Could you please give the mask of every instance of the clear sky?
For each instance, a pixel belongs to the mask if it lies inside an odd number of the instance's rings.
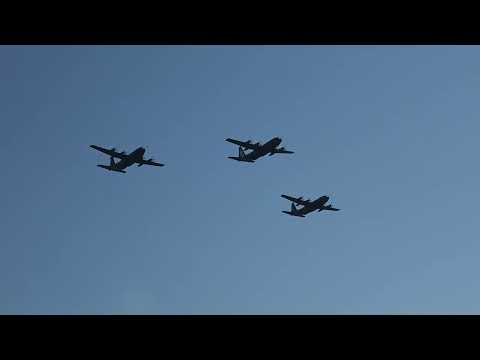
[[[479,165],[480,47],[442,46],[5,46],[0,48],[0,146],[2,151],[0,253],[0,314],[367,314],[480,313]],[[133,166],[124,174],[104,171],[95,165],[109,163],[108,157],[89,148],[90,143],[132,152],[138,146],[147,146],[147,156],[166,164],[165,168]],[[275,136],[282,137],[284,146],[296,154],[265,157],[252,164],[226,159],[237,154],[237,147],[224,141],[226,137],[264,142]],[[291,205],[279,196],[283,193],[308,198],[330,195],[332,204],[343,211],[315,213],[300,219],[280,213]]]

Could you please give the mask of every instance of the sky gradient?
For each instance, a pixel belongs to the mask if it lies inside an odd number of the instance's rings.
[[[0,46],[0,75],[1,147],[4,159],[0,183],[2,190],[0,245],[0,314],[10,314],[480,314],[479,209],[480,200],[478,154],[480,87],[479,46]],[[146,145],[147,156],[167,165],[162,168],[133,166],[124,174],[103,171],[95,164],[108,164],[108,157],[88,147],[92,144],[128,151]],[[225,137],[264,142],[275,136],[283,138],[282,145],[296,154],[265,157],[252,164],[226,159],[239,151]],[[313,198],[327,194],[340,212],[313,213],[302,219],[280,213],[291,206],[280,194]]]

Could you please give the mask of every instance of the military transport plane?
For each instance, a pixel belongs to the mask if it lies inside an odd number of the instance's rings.
[[[146,149],[142,147],[138,148],[129,154],[127,154],[124,152],[119,153],[115,151],[115,148],[109,149],[104,148],[94,145],[89,146],[94,149],[104,153],[110,156],[110,165],[96,165],[110,171],[125,173],[124,169],[136,163],[137,163],[139,167],[143,165],[164,166],[164,164],[157,163],[150,159],[147,160],[143,159]],[[118,158],[121,160],[116,163],[113,158]]]
[[[281,211],[291,216],[303,217],[307,214],[316,210],[320,211],[324,210],[337,211],[341,210],[335,208],[330,205],[324,205],[328,202],[329,198],[328,196],[323,196],[313,201],[309,200],[305,200],[304,201],[302,197],[296,198],[283,194],[280,196],[286,199],[292,201],[291,208],[291,212],[285,211]],[[298,210],[295,205],[295,204],[304,206]]]
[[[228,158],[244,162],[250,162],[252,163],[259,158],[264,156],[268,154],[271,156],[277,153],[284,154],[292,154],[292,151],[288,151],[283,147],[277,148],[283,140],[279,137],[275,137],[263,145],[258,142],[254,144],[249,140],[244,142],[229,138],[226,139],[226,141],[234,144],[239,145],[239,157],[228,157]],[[246,154],[245,151],[246,149],[252,150],[250,153]]]

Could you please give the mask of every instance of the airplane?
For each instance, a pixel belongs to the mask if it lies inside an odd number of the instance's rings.
[[[330,205],[324,205],[328,202],[329,198],[328,196],[322,196],[317,199],[313,201],[309,200],[303,200],[303,197],[296,198],[286,195],[282,195],[280,196],[286,199],[292,201],[291,207],[291,211],[281,211],[291,216],[303,217],[307,214],[317,210],[319,211],[326,210],[335,211],[339,211],[340,209],[335,208]],[[296,208],[295,204],[304,206],[302,208]]]
[[[249,140],[244,142],[229,138],[226,139],[226,141],[234,144],[239,145],[239,157],[228,157],[228,158],[239,161],[246,162],[254,163],[257,159],[264,156],[268,154],[271,156],[277,153],[284,154],[293,154],[294,152],[285,150],[285,147],[277,148],[283,140],[278,137],[273,138],[263,145],[258,142],[254,144]],[[247,155],[244,151],[248,149],[253,150],[249,153]]]
[[[110,166],[102,165],[97,165],[97,166],[110,171],[125,173],[124,169],[136,163],[138,167],[145,165],[160,166],[164,166],[164,164],[156,163],[151,159],[145,160],[143,157],[145,153],[146,149],[142,147],[139,147],[135,150],[129,154],[123,151],[121,153],[115,152],[116,148],[109,149],[103,148],[99,146],[93,145],[89,146],[94,149],[104,153],[110,156]],[[113,158],[118,158],[121,160],[116,163]]]

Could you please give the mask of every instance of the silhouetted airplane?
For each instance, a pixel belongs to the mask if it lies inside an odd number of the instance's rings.
[[[335,211],[339,211],[340,209],[333,208],[331,205],[324,205],[328,202],[329,198],[328,196],[323,196],[313,201],[309,200],[305,200],[304,201],[302,197],[296,198],[283,194],[280,196],[286,199],[292,201],[291,208],[290,212],[286,211],[282,211],[282,212],[292,216],[303,217],[307,214],[316,210],[320,211],[325,210]],[[295,204],[304,206],[298,210],[295,205]]]
[[[110,149],[106,149],[95,145],[90,145],[90,147],[111,156],[110,157],[110,166],[102,165],[96,165],[110,171],[114,171],[118,172],[125,173],[124,169],[136,163],[138,164],[138,167],[143,165],[164,166],[164,164],[157,163],[150,159],[147,160],[143,159],[146,150],[142,147],[138,148],[129,154],[127,154],[124,152],[119,153],[115,151],[115,148]],[[115,163],[114,158],[122,159],[119,162]]]
[[[226,141],[234,144],[239,145],[239,157],[227,157],[238,161],[249,162],[253,163],[255,160],[268,154],[271,156],[276,153],[287,154],[292,154],[292,151],[287,151],[284,147],[280,148],[277,148],[283,140],[281,138],[275,137],[263,145],[258,142],[254,144],[251,143],[251,140],[244,142],[236,140],[229,138],[226,139]],[[247,155],[244,151],[248,149],[253,150],[249,153]]]

